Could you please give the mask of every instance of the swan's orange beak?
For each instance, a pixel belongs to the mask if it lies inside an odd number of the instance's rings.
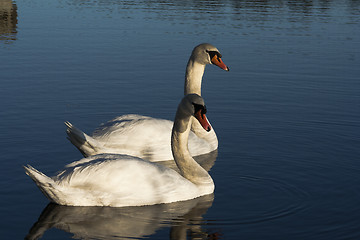
[[[211,127],[207,119],[205,114],[204,114],[202,110],[204,109],[200,109],[196,112],[195,113],[195,117],[199,122],[204,129],[208,132],[211,130]]]
[[[224,63],[220,57],[216,55],[215,54],[213,58],[212,56],[211,62],[216,65],[222,69],[226,71],[229,71],[229,69]]]

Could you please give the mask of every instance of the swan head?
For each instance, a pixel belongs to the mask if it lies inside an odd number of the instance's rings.
[[[183,99],[179,106],[179,110],[177,111],[181,112],[181,115],[186,116],[192,116],[196,118],[204,129],[209,132],[211,130],[211,126],[206,117],[206,112],[207,112],[205,104],[203,98],[197,94],[187,94]]]
[[[219,50],[214,46],[208,43],[202,43],[194,48],[192,52],[191,59],[193,59],[193,61],[197,62],[203,65],[209,64],[213,64],[217,66],[226,71],[229,71],[229,69],[224,63],[221,58],[222,58],[222,56]]]

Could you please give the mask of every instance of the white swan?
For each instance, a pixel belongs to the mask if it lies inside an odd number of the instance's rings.
[[[51,178],[30,166],[24,166],[26,174],[30,176],[41,190],[51,201],[61,205],[80,206],[111,206],[116,207],[149,205],[187,200],[213,193],[214,189],[214,184],[210,175],[193,159],[188,150],[188,138],[192,121],[196,118],[206,131],[210,131],[211,128],[205,116],[206,109],[202,98],[194,93],[185,96],[179,105],[177,110],[171,137],[171,144],[174,159],[180,171],[180,174],[170,168],[135,157],[126,155],[108,154],[95,155],[73,163],[57,175]]]
[[[95,130],[92,136],[86,134],[74,126],[70,122],[66,122],[68,138],[82,153],[85,157],[102,153],[108,153],[125,154],[142,158],[151,161],[158,161],[171,160],[172,156],[170,144],[171,130],[174,122],[163,119],[159,119],[138,115],[124,115],[109,121]],[[207,64],[214,64],[227,71],[230,69],[222,62],[220,53],[218,49],[212,45],[206,43],[201,44],[194,48],[187,64],[184,89],[185,95],[192,93],[201,94],[201,86],[203,73]],[[214,129],[207,133],[195,120],[192,126],[192,131],[189,136],[189,149],[192,156],[196,156],[214,151],[218,148],[218,141]]]

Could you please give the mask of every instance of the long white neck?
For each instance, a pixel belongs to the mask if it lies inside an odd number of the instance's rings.
[[[181,112],[178,111],[174,122],[174,126],[172,131],[171,144],[173,156],[182,176],[190,181],[196,185],[204,188],[208,191],[212,192],[214,187],[213,181],[211,177],[206,170],[201,167],[192,157],[188,149],[188,138],[192,120],[195,118],[193,117],[185,117],[181,116]]]
[[[199,63],[193,60],[192,56],[188,62],[186,70],[185,82],[184,91],[184,95],[195,93],[201,96],[201,92],[202,78],[204,73],[205,67],[205,65]]]
[[[199,63],[195,61],[193,56],[191,56],[188,62],[186,70],[185,82],[184,91],[184,95],[195,93],[201,96],[202,79],[205,69],[205,65]],[[199,137],[206,140],[210,145],[213,150],[217,149],[218,145],[218,140],[215,132],[213,128],[210,132],[206,132],[201,126],[198,121],[192,121],[191,130]]]

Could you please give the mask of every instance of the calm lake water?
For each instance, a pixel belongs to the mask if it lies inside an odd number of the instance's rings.
[[[318,239],[360,239],[360,230],[360,0],[281,1],[193,0],[189,1],[121,0],[20,0],[16,1],[0,0],[0,132],[1,156],[0,185],[1,239],[57,239]],[[208,110],[208,116],[218,135],[219,147],[215,163],[210,172],[217,186],[214,195],[185,202],[144,207],[120,208],[80,208],[51,205],[23,170],[21,165],[30,164],[51,176],[66,164],[81,158],[81,154],[67,141],[63,122],[68,120],[89,133],[101,123],[123,114],[135,113],[173,120],[177,105],[183,94],[184,74],[187,61],[194,46],[203,42],[210,42],[219,48],[231,72],[225,72],[211,65],[206,68],[202,91]]]

